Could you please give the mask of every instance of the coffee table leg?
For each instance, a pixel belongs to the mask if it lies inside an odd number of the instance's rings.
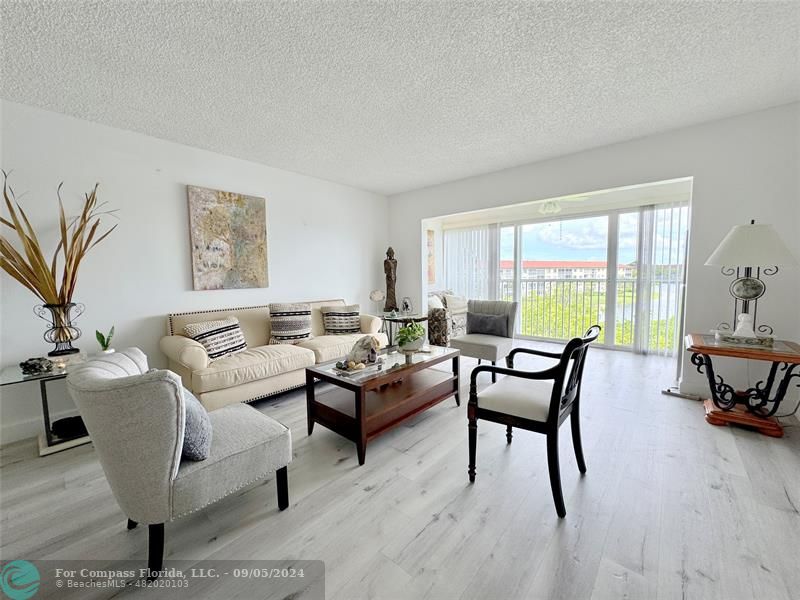
[[[314,415],[313,408],[315,393],[314,389],[315,379],[313,375],[308,371],[306,371],[306,386],[307,408],[307,429],[309,437],[312,433],[314,428]]]
[[[356,443],[358,460],[361,467],[365,462],[366,447],[367,443],[365,397],[365,393],[363,389],[355,392],[356,414],[356,419],[358,423],[358,439]]]
[[[457,356],[452,359],[452,371],[455,377],[455,399],[457,406],[460,406],[460,364],[459,357]]]

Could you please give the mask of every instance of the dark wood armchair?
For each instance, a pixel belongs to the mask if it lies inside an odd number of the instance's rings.
[[[487,365],[477,366],[471,373],[468,413],[469,443],[469,480],[474,483],[476,470],[477,421],[481,419],[506,425],[507,444],[511,444],[513,427],[545,434],[547,438],[547,451],[550,482],[557,514],[562,519],[566,514],[561,485],[558,449],[558,433],[560,425],[571,415],[571,426],[574,449],[579,469],[582,474],[587,471],[581,444],[579,418],[582,374],[589,344],[598,338],[601,327],[595,324],[587,330],[583,337],[571,339],[560,354],[524,348],[514,348],[506,358],[507,368]],[[525,371],[514,369],[514,356],[521,353],[559,360],[554,366],[540,371]],[[507,375],[478,394],[476,384],[478,373],[485,372]]]

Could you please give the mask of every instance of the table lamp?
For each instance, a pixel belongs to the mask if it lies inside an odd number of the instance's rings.
[[[735,328],[733,335],[743,341],[757,339],[757,333],[772,335],[773,329],[768,325],[756,325],[758,300],[766,293],[766,285],[761,276],[774,276],[782,266],[798,266],[798,261],[780,238],[772,225],[756,223],[752,220],[750,224],[734,226],[704,263],[708,266],[720,266],[722,274],[734,278],[729,289],[734,299],[734,316],[731,324],[724,322],[717,327],[721,330],[729,330]]]
[[[376,289],[371,292],[369,296],[371,301],[375,302],[377,305],[377,314],[382,314],[383,312],[381,307],[381,303],[385,300],[386,296],[382,290]]]

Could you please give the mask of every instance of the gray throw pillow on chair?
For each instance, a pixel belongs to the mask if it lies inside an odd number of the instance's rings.
[[[508,337],[508,317],[505,315],[499,315],[475,313],[470,313],[467,313],[467,334],[473,334],[471,333],[491,335],[502,337]]]
[[[205,408],[195,396],[184,387],[185,421],[185,427],[182,457],[188,460],[199,461],[207,459],[210,453],[212,437],[212,428],[209,416]]]

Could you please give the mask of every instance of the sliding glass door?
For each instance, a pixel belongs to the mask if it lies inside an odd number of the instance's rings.
[[[565,340],[579,335],[596,322],[604,327],[599,343],[638,352],[670,354],[677,350],[679,325],[682,315],[683,283],[689,208],[683,204],[651,206],[591,215],[512,224],[499,224],[445,231],[445,277],[448,289],[470,298],[514,300],[519,301],[518,336],[535,339]]]

